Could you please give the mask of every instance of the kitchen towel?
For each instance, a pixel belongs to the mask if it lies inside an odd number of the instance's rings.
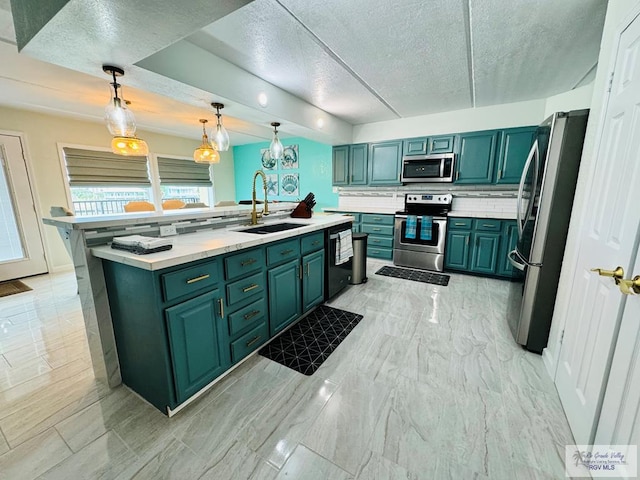
[[[433,220],[433,216],[422,216],[421,218],[420,239],[428,241],[432,240]]]
[[[405,234],[405,238],[410,239],[415,239],[416,237],[417,221],[417,216],[412,215],[408,215],[406,221]]]
[[[339,232],[338,235],[336,245],[336,253],[335,264],[338,265],[345,263],[353,256],[352,239],[352,233],[350,229]]]

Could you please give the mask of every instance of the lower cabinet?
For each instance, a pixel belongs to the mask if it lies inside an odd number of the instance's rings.
[[[496,274],[496,268],[498,260],[498,253],[500,242],[500,235],[492,233],[476,232],[473,235],[473,248],[472,259],[469,270],[478,273],[483,273],[491,275]]]
[[[213,258],[153,271],[104,260],[103,265],[123,382],[164,413],[169,413],[285,328],[324,299],[325,251],[325,231],[321,231]]]
[[[519,238],[515,221],[490,219],[469,219],[453,217],[449,218],[445,256],[445,268],[449,270],[455,270],[487,275],[511,278],[519,274],[511,266],[507,258],[508,252],[514,248]]]
[[[302,259],[302,272],[303,276],[302,289],[302,304],[303,312],[306,312],[315,306],[323,302],[324,298],[325,267],[324,264],[325,258],[324,251],[322,250],[306,255]]]
[[[225,344],[219,313],[221,299],[217,290],[208,293],[169,308],[165,310],[177,400],[181,402],[187,399],[209,383],[213,379],[225,371],[230,365],[229,351]]]
[[[297,259],[268,270],[269,306],[270,330],[271,335],[274,335],[283,329],[296,319],[301,313],[301,303],[300,280],[301,269],[299,260]]]

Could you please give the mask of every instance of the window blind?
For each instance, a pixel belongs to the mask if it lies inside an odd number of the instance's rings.
[[[160,181],[162,185],[181,185],[204,186],[213,186],[210,176],[210,168],[209,164],[203,163],[197,163],[192,160],[165,158],[167,157],[157,157]]]
[[[126,157],[103,151],[95,151],[64,147],[64,151],[66,167],[70,186],[91,186],[120,185],[149,187],[151,184],[148,173],[147,158],[143,156],[130,156]]]

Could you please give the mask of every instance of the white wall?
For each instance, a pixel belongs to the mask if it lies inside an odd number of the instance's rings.
[[[110,144],[111,137],[103,124],[9,108],[0,107],[0,130],[24,134],[27,160],[31,167],[32,181],[36,194],[38,203],[37,208],[39,218],[48,217],[51,206],[67,206],[64,178],[58,152],[58,143],[105,147]],[[194,139],[188,139],[138,130],[138,135],[146,140],[150,149],[150,153],[185,156],[190,157],[200,142],[200,132],[194,128]],[[235,199],[233,153],[229,152],[222,152],[220,164],[213,166],[214,183],[216,190],[216,201]],[[54,227],[42,225],[46,257],[51,271],[60,270],[71,267],[71,260],[57,231]]]
[[[590,107],[592,101],[594,86],[593,82],[582,87],[547,98],[545,104],[545,118],[558,111],[565,111],[576,110]]]
[[[353,126],[353,143],[361,143],[449,133],[537,125],[547,117],[557,111],[565,111],[586,108],[590,107],[594,83],[544,99],[438,113],[432,114]]]
[[[501,128],[536,125],[544,119],[546,99],[536,100],[445,112],[353,126],[353,143],[360,143],[430,135]]]
[[[554,378],[560,351],[560,339],[569,311],[569,296],[571,289],[571,280],[577,264],[577,259],[580,242],[580,233],[583,219],[589,208],[587,194],[592,182],[596,156],[596,142],[601,123],[607,97],[606,91],[608,86],[609,74],[612,71],[618,32],[622,22],[631,20],[630,15],[632,10],[637,11],[640,7],[638,0],[616,0],[609,2],[604,27],[596,76],[594,81],[590,115],[586,134],[571,220],[560,279],[548,345],[543,354],[544,361],[551,376]]]

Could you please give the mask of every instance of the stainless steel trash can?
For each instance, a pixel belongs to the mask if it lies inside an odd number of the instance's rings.
[[[367,282],[366,268],[367,250],[367,242],[368,234],[364,233],[353,233],[352,236],[353,253],[352,270],[351,284],[359,284]]]

